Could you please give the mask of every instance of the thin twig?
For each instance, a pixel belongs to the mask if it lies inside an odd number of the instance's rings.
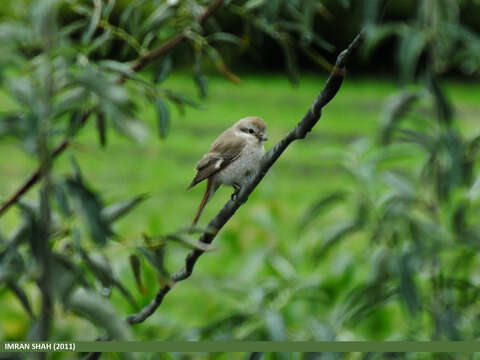
[[[241,205],[247,201],[249,196],[283,152],[293,141],[303,139],[312,129],[321,117],[321,110],[326,104],[330,102],[337,93],[342,83],[344,77],[346,64],[351,55],[360,44],[363,38],[363,31],[361,31],[350,44],[346,50],[342,51],[339,55],[328,79],[322,91],[316,98],[306,114],[293,130],[292,130],[263,157],[260,168],[247,184],[242,187],[238,195],[237,199],[228,201],[208,226],[209,231],[205,233],[200,237],[199,241],[206,244],[210,244],[214,239],[218,233]],[[198,249],[194,249],[187,256],[185,262],[185,267],[173,275],[170,283],[160,288],[153,300],[137,313],[129,315],[126,320],[130,324],[141,323],[154,313],[161,304],[165,296],[172,288],[175,283],[186,279],[191,275],[197,260],[205,251]]]
[[[178,34],[147,54],[140,57],[131,67],[131,69],[134,73],[139,71],[156,59],[164,55],[188,38],[186,35],[190,27],[188,27]],[[31,188],[41,179],[43,175],[39,167],[28,179],[9,199],[4,202],[0,208],[0,217],[13,205]],[[203,13],[198,16],[197,21],[200,25],[219,8],[223,5],[224,0],[213,0],[211,4]],[[70,144],[70,139],[65,139],[56,147],[52,154],[52,159],[54,159],[62,153]],[[83,115],[80,121],[80,127],[84,126],[92,113],[91,109]],[[119,83],[123,83],[126,79],[123,77],[119,77],[117,81]]]

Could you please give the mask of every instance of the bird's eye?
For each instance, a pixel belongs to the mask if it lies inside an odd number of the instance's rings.
[[[254,130],[252,129],[250,129],[248,130],[250,134],[253,134],[254,132]]]

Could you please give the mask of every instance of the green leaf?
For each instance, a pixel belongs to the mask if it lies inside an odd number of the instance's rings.
[[[263,6],[266,2],[266,0],[248,0],[243,7],[249,11],[256,9]]]
[[[60,210],[60,212],[64,217],[68,218],[72,216],[72,211],[67,195],[67,190],[64,182],[54,182],[52,187],[53,191],[53,197],[58,205]]]
[[[317,256],[322,256],[329,250],[334,246],[351,234],[358,230],[359,226],[358,222],[356,219],[353,221],[348,221],[340,222],[332,226],[328,229],[326,231],[327,234],[323,242],[316,252]]]
[[[14,248],[26,241],[30,233],[30,221],[26,221],[25,217],[24,220],[17,228],[15,228],[9,238],[9,242],[7,247],[12,247]]]
[[[170,9],[170,5],[168,3],[164,3],[159,6],[147,19],[143,25],[143,32],[146,33],[151,31],[157,29],[163,25],[165,21],[169,19],[175,13]]]
[[[81,248],[79,248],[82,257],[85,263],[92,272],[101,282],[104,287],[108,287],[113,285],[115,281],[114,280],[113,271],[109,261],[105,256],[97,253],[87,252]]]
[[[20,22],[14,21],[4,21],[7,19],[3,19],[2,23],[0,23],[0,43],[5,44],[12,42],[16,45],[19,44],[23,44],[23,45],[31,43],[33,35],[31,29],[31,28],[25,26],[25,24]]]
[[[3,114],[0,114],[0,138],[7,136],[13,136],[21,140],[25,140],[29,135],[32,130],[36,132],[36,130],[32,128],[32,122],[28,117],[23,114],[19,113],[7,113]]]
[[[375,49],[377,48],[385,41],[389,38],[395,35],[400,35],[409,30],[408,29],[406,24],[383,24],[380,26],[371,26],[367,28],[365,39],[365,44],[363,47],[363,51],[367,57],[372,55]]]
[[[208,82],[208,77],[202,73],[200,72],[195,71],[193,75],[194,77],[195,84],[196,84],[199,90],[199,94],[201,98],[205,98],[207,96]]]
[[[156,74],[155,75],[154,79],[154,83],[158,84],[161,83],[167,78],[171,71],[172,67],[172,59],[170,55],[167,55],[162,61]]]
[[[114,38],[113,34],[109,31],[104,31],[101,35],[96,37],[91,41],[86,44],[85,43],[85,48],[84,52],[85,56],[90,56],[90,55],[98,50],[101,53],[109,49],[109,44],[108,42],[113,40]]]
[[[28,314],[31,318],[35,318],[27,295],[23,289],[17,283],[12,281],[8,285],[9,289],[13,292],[20,302]]]
[[[417,102],[419,98],[419,94],[415,91],[404,91],[390,97],[388,99],[383,112],[382,128],[380,132],[380,140],[381,144],[385,145],[391,142],[392,135],[399,123],[406,115],[410,110],[415,102]]]
[[[263,353],[259,352],[253,352],[249,354],[248,353],[247,360],[261,360],[263,357]]]
[[[362,322],[369,315],[386,304],[397,292],[389,286],[386,281],[387,279],[382,279],[381,281],[369,283],[365,285],[358,286],[348,293],[344,305],[345,309],[342,311],[343,319],[347,324],[356,325]]]
[[[156,237],[165,240],[176,242],[186,247],[191,249],[195,249],[207,252],[208,251],[213,251],[216,249],[214,245],[203,243],[186,235],[178,233],[175,234],[173,234],[164,236]]]
[[[14,247],[10,247],[3,251],[0,255],[0,284],[7,283],[14,281],[25,271],[24,261],[20,253]]]
[[[38,110],[37,108],[39,105],[39,98],[35,86],[30,79],[24,77],[16,78],[15,81],[11,81],[7,84],[9,89],[11,93],[20,104],[26,107],[33,113]]]
[[[136,76],[135,72],[131,69],[130,65],[122,63],[117,61],[109,60],[103,60],[98,63],[100,67],[106,70],[115,72],[127,78],[133,78]]]
[[[69,121],[67,132],[67,136],[70,137],[74,137],[81,128],[83,124],[83,115],[84,117],[83,111],[75,110],[71,115]]]
[[[340,201],[345,200],[346,194],[341,191],[337,191],[319,200],[312,205],[310,207],[304,214],[301,219],[298,226],[301,231],[312,221],[323,212],[327,210],[336,203]]]
[[[169,111],[167,106],[163,100],[157,97],[156,99],[155,97],[155,105],[157,113],[158,123],[158,130],[160,138],[162,138],[166,137],[168,130],[169,126],[170,116]]]
[[[105,329],[108,335],[109,339],[123,341],[127,341],[131,339],[130,327],[126,325],[123,318],[117,314],[109,301],[101,297],[92,291],[81,288],[77,288],[70,296],[67,304],[69,309],[83,317],[87,317],[95,324]]]
[[[164,262],[165,252],[165,248],[164,244],[160,244],[155,246],[149,246],[149,248],[143,247],[138,247],[137,249],[145,258],[157,271],[159,275],[163,278],[169,278],[170,276],[168,271],[166,270]]]
[[[103,17],[106,19],[108,19],[113,10],[115,6],[116,0],[108,0],[108,2],[104,9],[103,10]]]
[[[43,0],[41,1],[34,1],[32,8],[32,18],[36,37],[37,36],[44,41],[49,41],[53,39],[53,37],[57,30],[57,14],[58,6],[63,0]]]
[[[397,51],[397,60],[399,65],[402,72],[402,77],[407,81],[411,80],[415,73],[420,57],[428,43],[428,35],[422,32],[410,29],[410,31],[406,32],[399,42],[399,47]]]
[[[107,239],[112,233],[108,223],[102,217],[101,213],[103,206],[97,195],[92,191],[78,178],[71,178],[66,180],[67,186],[72,197],[76,202],[78,211],[79,211],[89,230],[92,238],[98,245],[103,246],[106,244]]]
[[[211,42],[227,42],[239,46],[242,44],[242,40],[237,36],[229,33],[223,32],[217,32],[215,33],[210,35],[206,38]]]
[[[166,97],[171,101],[176,104],[181,105],[186,105],[196,109],[202,109],[201,105],[195,101],[188,97],[180,93],[169,90],[168,89],[165,93]]]
[[[96,123],[98,134],[99,142],[102,148],[106,147],[107,141],[107,131],[106,120],[104,114],[100,112],[96,112]]]
[[[269,335],[269,340],[274,341],[285,341],[286,337],[286,331],[284,322],[283,317],[280,312],[267,311],[264,316],[264,318]]]
[[[292,43],[292,39],[286,34],[284,34],[276,38],[284,54],[285,64],[286,69],[290,82],[294,85],[298,85],[298,71],[296,53]]]
[[[129,200],[121,201],[113,204],[106,207],[102,210],[101,214],[104,220],[108,223],[113,223],[119,219],[127,214],[136,207],[147,198],[147,195],[143,194],[135,197]]]
[[[106,289],[112,286],[116,287],[130,304],[131,304],[134,309],[138,309],[138,306],[132,295],[130,293],[121,283],[114,274],[111,266],[109,260],[105,256],[98,254],[89,252],[89,254],[79,246],[79,250],[86,264],[93,273],[101,282]]]
[[[102,100],[100,104],[105,113],[111,116],[116,115],[115,111],[119,112],[119,109],[124,109],[129,108],[131,104],[129,95],[126,88],[116,83],[114,79],[107,74],[99,67],[91,63],[89,63],[82,68],[82,71],[78,77],[75,78],[75,82],[89,91],[97,95]]]
[[[56,253],[51,253],[50,285],[52,291],[60,300],[65,301],[76,287],[81,285],[86,286],[90,286],[84,277],[84,273],[74,265],[68,256]]]
[[[296,271],[294,267],[285,257],[278,255],[272,257],[270,263],[273,269],[283,278],[287,280],[294,279],[296,276]]]
[[[439,84],[436,76],[432,74],[427,77],[428,86],[430,91],[433,96],[435,103],[435,108],[437,112],[438,117],[445,125],[450,125],[452,121],[454,111],[452,106]]]
[[[102,11],[102,0],[93,0],[94,7],[93,12],[90,18],[90,22],[89,26],[87,30],[84,34],[82,38],[83,43],[88,43],[92,38],[96,30],[101,19]]]
[[[42,238],[45,234],[40,222],[38,212],[38,205],[34,206],[31,204],[24,201],[18,203],[18,205],[21,210],[21,213],[25,226],[29,229],[25,232],[25,236],[29,243],[32,253],[37,260],[42,259],[44,255],[42,245],[41,247]]]
[[[55,116],[60,116],[66,113],[74,111],[80,109],[84,106],[86,98],[86,94],[85,90],[79,87],[75,87],[64,92],[60,95],[58,100],[55,106]]]
[[[208,45],[207,50],[207,54],[210,58],[214,64],[218,72],[227,79],[232,82],[238,85],[241,81],[241,79],[230,70],[223,59],[221,54],[213,47]]]
[[[143,284],[142,282],[141,269],[141,262],[138,256],[134,254],[133,254],[129,256],[130,266],[134,275],[137,286],[142,295],[146,295],[146,289]]]
[[[138,120],[127,115],[119,111],[114,110],[109,113],[109,115],[117,131],[135,141],[140,143],[146,140],[148,133],[147,129],[143,123]]]
[[[196,49],[195,53],[194,64],[194,71],[193,75],[194,81],[199,91],[199,94],[201,98],[205,98],[207,95],[208,80],[207,76],[203,74],[202,69],[202,53],[201,49]]]
[[[407,254],[400,257],[398,263],[400,279],[400,285],[399,292],[402,299],[412,316],[416,316],[420,308],[420,301],[417,288],[413,278],[409,263],[411,255]]]

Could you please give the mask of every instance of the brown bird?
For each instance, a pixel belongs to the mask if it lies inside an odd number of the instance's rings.
[[[207,153],[203,156],[196,166],[197,172],[188,189],[207,178],[206,190],[198,209],[192,225],[196,224],[205,206],[221,184],[233,186],[235,190],[234,196],[239,193],[241,187],[245,182],[257,169],[264,154],[264,147],[263,142],[267,140],[265,123],[260,117],[250,116],[240,120],[217,137]]]

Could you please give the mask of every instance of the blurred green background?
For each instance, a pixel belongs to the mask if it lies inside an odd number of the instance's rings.
[[[472,31],[471,61],[466,65],[464,57],[445,66],[427,65],[431,43],[414,56],[413,74],[402,78],[398,73],[408,73],[410,65],[398,64],[402,49],[394,39],[381,44],[368,58],[363,52],[356,57],[337,96],[323,111],[322,118],[305,140],[293,143],[214,241],[215,249],[201,257],[191,278],[176,285],[153,316],[131,328],[136,340],[471,340],[479,338],[478,273],[478,189],[476,156],[480,91],[478,80],[478,37],[476,31],[479,2],[467,1],[461,3],[456,21]],[[142,308],[151,300],[160,286],[157,271],[146,258],[140,257],[143,283],[139,287],[131,268],[130,256],[145,244],[143,234],[168,234],[189,226],[205,189],[203,183],[187,192],[196,164],[219,133],[244,116],[257,115],[266,120],[268,131],[267,151],[297,124],[323,86],[329,73],[297,49],[297,86],[282,72],[285,64],[281,50],[273,40],[264,39],[260,47],[251,46],[239,59],[233,48],[222,52],[232,71],[242,80],[237,85],[215,73],[213,64],[207,65],[208,97],[202,99],[193,79],[188,49],[183,47],[175,54],[173,71],[160,86],[193,100],[200,105],[180,113],[170,101],[166,105],[170,114],[167,138],[157,137],[158,115],[153,105],[130,82],[125,85],[136,108],[136,117],[146,124],[149,137],[139,144],[109,129],[106,148],[99,146],[97,128],[92,121],[73,138],[68,151],[55,161],[53,171],[55,180],[72,173],[72,155],[80,167],[85,181],[107,205],[146,192],[149,198],[112,227],[115,233],[103,248],[84,235],[81,240],[84,251],[107,257],[115,275]],[[318,50],[330,62],[368,18],[368,2],[343,5],[328,1],[312,2],[328,10],[327,26],[322,23],[321,11],[313,28],[334,44],[332,51]],[[36,156],[26,153],[16,137],[0,136],[0,199],[7,199],[38,165]],[[10,287],[0,287],[0,340],[24,340],[32,334],[32,321]],[[102,328],[56,303],[50,339],[91,341],[103,334]],[[26,267],[17,279],[29,297],[34,314],[41,311],[41,293],[32,279],[38,268],[34,260],[26,260]],[[385,23],[412,24],[418,10],[413,2],[395,2],[387,8]],[[188,249],[169,242],[165,248],[165,268],[173,273],[183,265]],[[206,225],[230,197],[233,189],[221,188],[207,206],[199,225]],[[412,112],[399,110],[392,95],[404,92],[429,93]],[[0,218],[0,233],[8,238],[22,222],[21,210],[15,206]],[[107,297],[120,317],[136,311],[115,287]],[[80,265],[79,255],[70,253],[71,235],[50,242],[52,251],[68,254],[88,275],[88,266]],[[0,15],[4,21],[22,17],[27,2],[6,2]],[[364,354],[310,354],[301,358],[315,359],[340,358],[362,359],[391,358],[387,355]],[[406,139],[382,143],[389,126],[396,130],[400,121],[392,113],[406,119]],[[0,92],[2,113],[19,110],[6,84]],[[455,168],[465,151],[472,163],[471,181],[456,181],[469,171]],[[434,85],[424,87],[422,69],[430,70],[439,80],[443,90],[439,96]],[[124,61],[136,56],[111,45],[104,57]],[[229,30],[229,12],[222,9],[216,26]],[[13,70],[4,65],[6,77],[24,76],[25,67]],[[83,227],[73,217],[60,220],[66,228]],[[156,64],[140,75],[147,81],[157,72]],[[101,295],[103,286],[91,275],[86,276]],[[459,54],[463,47],[457,38],[449,51]],[[30,191],[24,199],[39,202],[38,191]],[[436,358],[470,358],[437,353]],[[400,358],[431,358],[404,353]],[[125,4],[120,1],[115,11],[120,15]],[[402,204],[388,205],[403,194]],[[269,354],[270,358],[287,358],[291,355]],[[28,246],[18,251],[28,259]],[[61,22],[67,22],[69,12],[64,10]],[[343,30],[342,18],[352,16]],[[2,241],[2,251],[6,252],[8,240]],[[91,61],[104,56],[94,52]],[[446,145],[446,155],[436,148]]]

